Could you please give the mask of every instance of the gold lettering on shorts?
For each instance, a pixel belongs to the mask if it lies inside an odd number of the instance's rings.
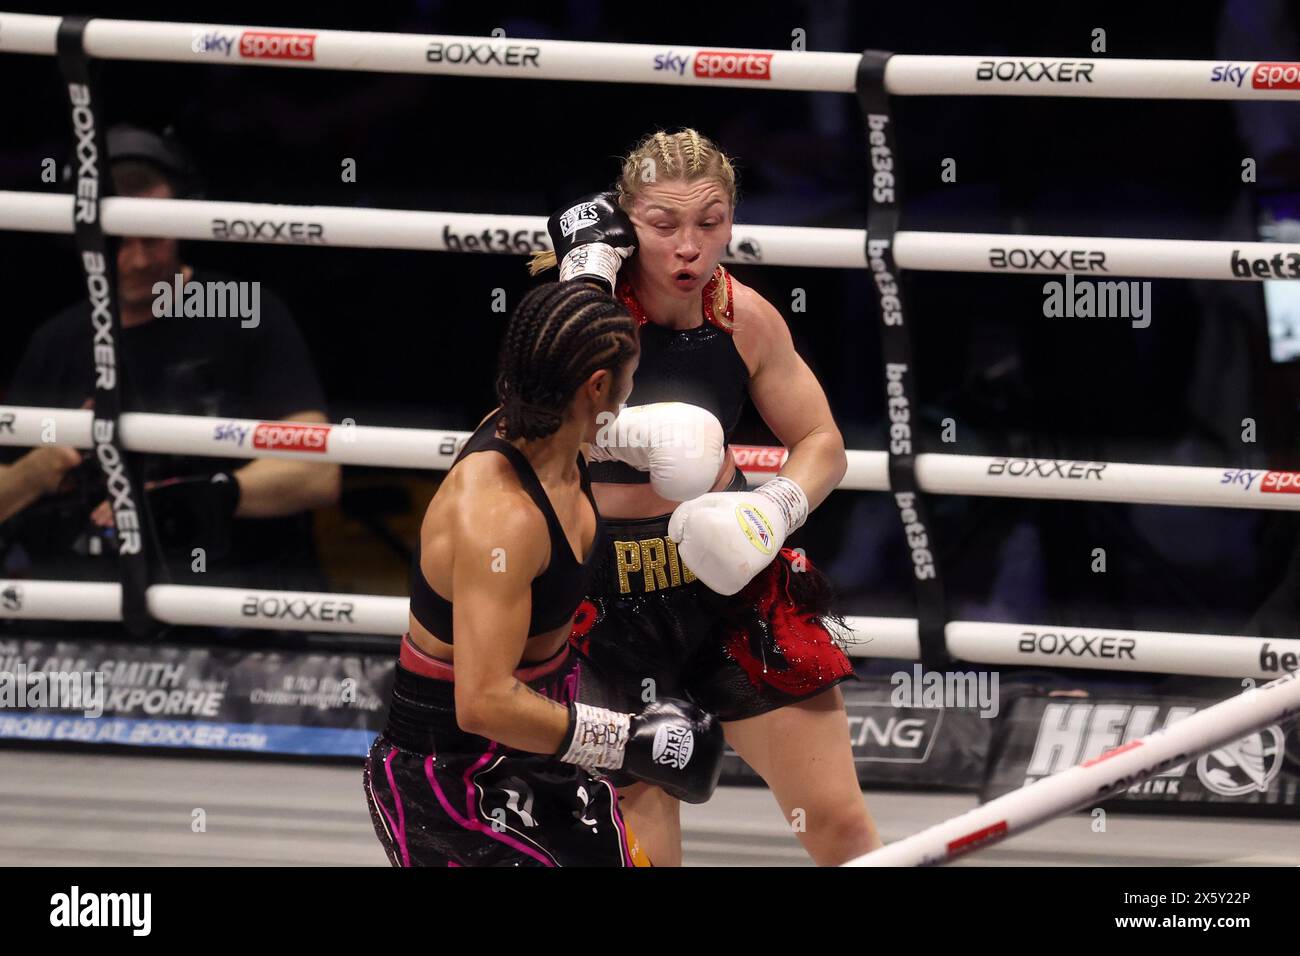
[[[621,594],[631,593],[629,574],[641,570],[641,550],[637,541],[614,541],[614,545],[619,581],[619,590]]]
[[[671,538],[664,538],[666,542],[674,585],[678,584],[678,568],[680,567],[682,580],[686,583],[691,583],[697,579],[695,574],[680,560],[676,544]]]
[[[639,572],[643,574],[644,594],[695,581],[697,576],[681,561],[676,544],[669,537],[653,537],[632,541],[614,541],[614,545],[620,594],[631,594],[630,575]]]
[[[657,538],[643,539],[639,542],[642,556],[642,567],[644,575],[645,589],[647,593],[657,589],[664,589],[668,587],[668,579],[665,569],[667,562],[667,553],[663,538]]]

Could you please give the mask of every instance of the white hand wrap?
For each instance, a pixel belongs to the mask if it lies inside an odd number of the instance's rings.
[[[780,476],[767,482],[755,489],[754,494],[762,495],[770,499],[780,511],[785,521],[786,526],[785,537],[789,535],[805,523],[809,510],[809,502],[801,487],[791,479]]]
[[[589,243],[574,247],[559,264],[559,277],[561,282],[581,278],[594,278],[604,283],[611,294],[615,288],[618,272],[624,260],[636,250],[629,248],[617,249],[604,243]]]
[[[575,701],[571,705],[575,720],[575,726],[569,747],[559,759],[564,762],[592,769],[618,769],[622,767],[626,745],[629,737],[630,715],[588,705]]]

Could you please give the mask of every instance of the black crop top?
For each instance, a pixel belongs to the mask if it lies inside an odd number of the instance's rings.
[[[748,370],[733,341],[728,317],[715,318],[711,305],[713,283],[713,279],[701,293],[705,320],[700,326],[688,329],[670,329],[649,321],[627,281],[619,282],[618,297],[639,322],[640,359],[627,405],[631,406],[672,401],[689,403],[708,410],[717,417],[724,431],[724,440],[729,441],[738,423],[748,395]],[[599,482],[634,484],[650,482],[649,473],[617,461],[604,461],[591,464],[592,479]],[[730,281],[724,273],[714,278]]]
[[[523,486],[546,519],[550,534],[551,558],[545,571],[531,582],[532,601],[529,637],[553,630],[570,619],[589,588],[592,572],[602,546],[604,526],[592,495],[587,467],[582,455],[578,455],[582,489],[591,503],[596,519],[596,530],[586,562],[578,562],[546,493],[527,458],[512,444],[496,436],[497,417],[493,416],[473,433],[453,462],[452,467],[473,452],[492,450],[502,453],[514,468]],[[453,643],[452,603],[434,591],[427,581],[420,566],[420,544],[417,540],[411,572],[411,611],[416,620],[441,641]]]

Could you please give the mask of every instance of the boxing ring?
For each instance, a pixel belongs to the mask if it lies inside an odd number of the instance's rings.
[[[655,69],[662,46],[283,29],[94,19],[84,24],[84,53],[93,58],[527,79],[723,86],[739,89],[859,92],[865,54],[673,48],[692,73]],[[323,247],[357,247],[522,255],[550,247],[543,217],[109,197],[97,203],[104,235]],[[1295,671],[1155,732],[853,861],[854,866],[943,863],[1078,808],[1093,804],[1135,783],[1300,712],[1300,680]],[[1053,276],[1098,269],[1105,275],[1244,281],[1300,277],[1300,247],[1279,243],[899,231],[888,237],[897,269]],[[929,494],[1300,511],[1300,472],[948,454],[917,454],[915,488]],[[1213,61],[977,57],[891,55],[881,65],[883,90],[890,95],[982,95],[1173,99],[1300,99],[1300,64],[1244,63],[1250,86],[1210,82]],[[127,451],[241,458],[277,457],[394,468],[446,470],[466,437],[465,432],[367,426],[349,422],[321,425],[124,412],[118,416],[120,446]],[[1025,634],[1055,634],[1087,646],[1123,640],[1131,654],[1071,658],[1073,668],[1262,679],[1261,647],[1300,656],[1300,640],[947,620],[942,639],[950,658],[980,665],[1058,665],[1057,640],[1024,642]],[[407,600],[384,596],[150,584],[143,594],[151,618],[164,623],[267,628],[395,635],[407,628]],[[884,272],[867,230],[736,224],[727,262],[854,269]],[[121,621],[124,585],[22,580],[0,582],[23,592],[18,608],[0,606],[0,618]],[[90,411],[0,406],[0,444],[36,447],[52,427],[59,444],[96,448]],[[75,196],[0,191],[0,230],[72,234],[80,203]],[[917,619],[854,617],[853,656],[925,660]],[[0,13],[0,52],[55,56],[60,18]],[[841,490],[896,493],[888,451],[851,450]],[[736,456],[751,479],[777,472],[785,451],[739,446]]]

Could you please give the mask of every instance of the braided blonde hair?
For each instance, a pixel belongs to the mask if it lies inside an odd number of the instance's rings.
[[[731,160],[711,139],[692,128],[684,128],[672,133],[657,131],[642,138],[623,159],[621,173],[615,185],[619,207],[629,213],[637,197],[646,186],[662,181],[687,181],[710,180],[716,182],[729,197],[733,211],[737,201],[736,174]],[[528,267],[531,275],[536,275],[558,264],[554,253],[551,249],[533,254]],[[727,282],[718,282],[713,297],[714,314],[725,315],[728,305]]]

